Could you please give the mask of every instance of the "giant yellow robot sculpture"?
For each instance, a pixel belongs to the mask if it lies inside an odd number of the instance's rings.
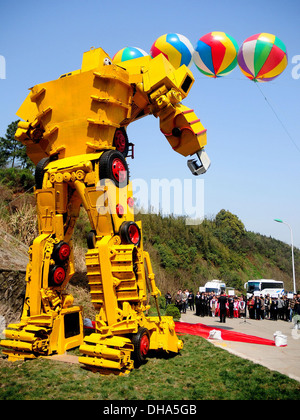
[[[194,81],[193,75],[185,65],[176,70],[162,55],[155,58],[144,57],[122,63],[122,67],[113,64],[105,52],[100,47],[84,53],[81,69],[64,75],[56,80],[34,86],[18,112],[21,121],[15,137],[26,146],[27,154],[36,165],[36,194],[39,234],[30,248],[26,277],[26,292],[22,316],[19,324],[10,324],[5,331],[6,338],[0,342],[10,360],[35,358],[56,353],[61,354],[72,347],[81,346],[79,361],[88,367],[104,373],[113,372],[119,374],[130,371],[134,365],[142,363],[150,349],[177,353],[183,346],[176,335],[172,317],[147,317],[147,296],[149,290],[157,303],[158,292],[149,256],[143,249],[141,223],[134,223],[132,189],[128,177],[127,155],[133,152],[125,131],[128,124],[151,113],[160,120],[160,128],[174,150],[184,156],[197,155],[188,161],[188,166],[195,175],[204,173],[210,164],[204,149],[206,142],[206,131],[192,110],[182,105],[180,101],[187,96]],[[64,291],[74,272],[72,233],[82,205],[86,210],[91,226],[86,257],[87,274],[92,302],[98,311],[95,321],[95,333],[83,338],[82,308],[73,304],[73,297]]]

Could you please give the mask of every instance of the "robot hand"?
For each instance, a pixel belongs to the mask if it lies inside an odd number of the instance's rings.
[[[210,166],[210,160],[207,154],[203,148],[196,153],[200,163],[200,165],[198,164],[197,159],[192,159],[188,160],[187,164],[189,168],[193,175],[199,175],[203,174],[207,171]]]
[[[167,118],[160,117],[160,128],[174,150],[179,153],[185,156],[196,154],[196,158],[188,160],[187,164],[193,175],[197,175],[204,174],[208,169],[210,165],[210,160],[204,149],[206,142],[206,130],[195,114],[193,110],[186,107],[181,104],[177,104],[174,109],[175,109],[174,113],[169,114]],[[198,158],[201,164],[197,163]]]

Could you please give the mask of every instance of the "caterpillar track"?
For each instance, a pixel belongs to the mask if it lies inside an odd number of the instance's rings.
[[[134,346],[129,338],[115,336],[107,337],[102,337],[100,334],[94,333],[85,338],[84,344],[80,346],[80,351],[84,356],[79,357],[79,362],[83,364],[88,368],[92,370],[97,371],[102,374],[108,374],[112,373],[120,375],[128,373],[133,369],[134,365],[131,355],[134,350]]]
[[[20,359],[33,359],[42,355],[47,355],[49,350],[49,334],[51,330],[47,328],[39,327],[32,325],[26,325],[23,329],[20,324],[10,324],[4,332],[6,339],[2,340],[0,345],[4,347],[3,353],[7,355],[9,360],[13,361]]]

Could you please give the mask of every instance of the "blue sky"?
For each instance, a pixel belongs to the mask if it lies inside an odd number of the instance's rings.
[[[80,1],[54,0],[47,2],[31,0],[24,2],[11,0],[2,3],[0,21],[1,34],[0,51],[6,62],[6,79],[0,79],[0,136],[4,135],[8,124],[16,118],[15,113],[27,95],[27,89],[36,84],[54,79],[67,72],[80,68],[82,53],[92,47],[102,47],[111,57],[120,49],[126,46],[136,46],[148,51],[155,39],[166,33],[175,32],[186,36],[194,46],[201,36],[212,31],[223,31],[235,38],[239,46],[248,37],[261,31],[276,34],[285,44],[288,51],[289,63],[284,73],[272,82],[257,85],[246,78],[237,67],[229,76],[218,79],[210,79],[201,74],[193,64],[191,69],[196,79],[192,90],[183,103],[193,109],[207,129],[208,142],[206,150],[212,162],[211,167],[204,177],[204,210],[208,217],[214,216],[223,207],[240,217],[248,230],[261,233],[291,243],[288,227],[274,222],[273,218],[280,218],[292,225],[295,245],[300,248],[300,200],[299,191],[300,169],[300,119],[299,106],[300,80],[292,77],[293,64],[292,57],[300,54],[300,4],[298,0],[248,1],[227,0],[210,2],[197,0],[173,1],[164,0],[148,2],[115,0],[111,2],[91,0]],[[129,162],[132,177],[145,179],[149,183],[151,178],[184,179],[194,179],[186,165],[187,159],[173,152],[159,129],[159,122],[152,115],[129,126],[128,133],[135,146],[136,159]]]

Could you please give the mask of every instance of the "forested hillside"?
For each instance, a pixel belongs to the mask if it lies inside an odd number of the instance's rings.
[[[168,289],[173,293],[180,287],[196,289],[207,281],[213,279],[223,279],[227,285],[243,292],[243,285],[248,279],[271,278],[284,281],[287,290],[292,290],[292,279],[291,250],[290,246],[275,239],[245,230],[243,223],[237,216],[226,210],[220,210],[218,214],[211,219],[206,219],[199,225],[194,226],[186,225],[184,217],[164,217],[158,214],[137,214],[136,218],[142,221],[144,237],[144,248],[149,251],[156,276],[157,284],[164,294]],[[0,170],[0,237],[8,233],[17,239],[23,255],[24,249],[20,242],[28,246],[37,234],[35,203],[31,188],[34,184],[33,175],[26,169],[9,168]],[[74,239],[77,271],[85,271],[84,256],[86,249],[86,234],[90,229],[87,217],[83,209],[75,230]],[[300,251],[295,248],[296,279],[300,272]],[[0,252],[0,266],[5,267],[6,261],[1,261],[1,255],[6,255]],[[18,253],[16,248],[16,258]]]
[[[162,289],[181,287],[186,287],[195,289],[212,279],[221,279],[225,281],[226,285],[242,291],[244,283],[249,279],[270,278],[284,281],[286,290],[292,290],[292,275],[291,252],[290,246],[278,240],[245,230],[244,226],[237,216],[226,210],[221,210],[212,220],[205,219],[202,224],[195,226],[186,226],[184,218],[164,217],[160,215],[137,215],[143,222],[145,248],[149,250],[155,264],[155,268],[159,278],[158,283]],[[300,251],[295,248],[296,281],[300,271]]]

